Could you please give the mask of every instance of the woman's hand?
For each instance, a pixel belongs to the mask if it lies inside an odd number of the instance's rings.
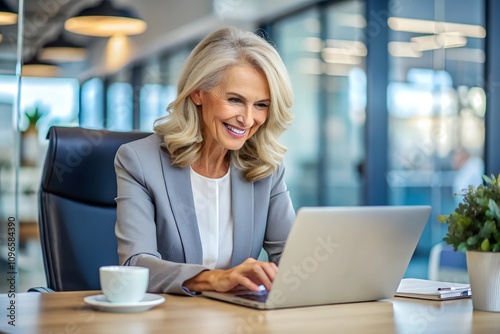
[[[267,290],[271,289],[272,283],[279,268],[273,262],[264,262],[256,260],[252,258],[249,258],[237,266],[227,270],[211,270],[202,272],[196,276],[184,282],[185,287],[194,292],[200,292],[206,290],[225,292],[241,289],[247,289],[253,291],[260,291],[259,286],[264,285]]]

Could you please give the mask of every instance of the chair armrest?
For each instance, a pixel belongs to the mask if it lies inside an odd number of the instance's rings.
[[[27,290],[29,291],[26,292],[31,292],[46,293],[50,293],[55,292],[55,291],[49,288],[45,287],[33,287]]]

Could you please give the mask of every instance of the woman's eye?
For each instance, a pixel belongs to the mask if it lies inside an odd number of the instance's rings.
[[[256,108],[259,109],[265,109],[269,108],[269,104],[263,103],[258,103],[260,104],[256,104]]]
[[[241,99],[237,98],[230,98],[227,100],[231,103],[240,103],[241,101]]]

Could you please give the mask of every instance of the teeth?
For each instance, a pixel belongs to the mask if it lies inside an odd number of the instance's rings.
[[[233,132],[240,135],[245,133],[246,132],[245,130],[241,130],[234,127],[228,124],[225,124],[226,127]]]

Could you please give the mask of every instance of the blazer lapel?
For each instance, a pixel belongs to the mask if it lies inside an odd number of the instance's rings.
[[[172,212],[179,232],[184,251],[186,263],[199,264],[203,264],[202,246],[196,217],[196,213],[192,191],[190,173],[190,169],[173,166],[170,159],[168,152],[162,147],[160,151],[160,155],[162,166],[165,185],[170,203]]]
[[[233,219],[233,248],[232,265],[233,267],[239,264],[245,260],[251,255],[254,225],[254,193],[253,182],[249,182],[245,180],[243,173],[236,168],[231,163],[231,195]]]

